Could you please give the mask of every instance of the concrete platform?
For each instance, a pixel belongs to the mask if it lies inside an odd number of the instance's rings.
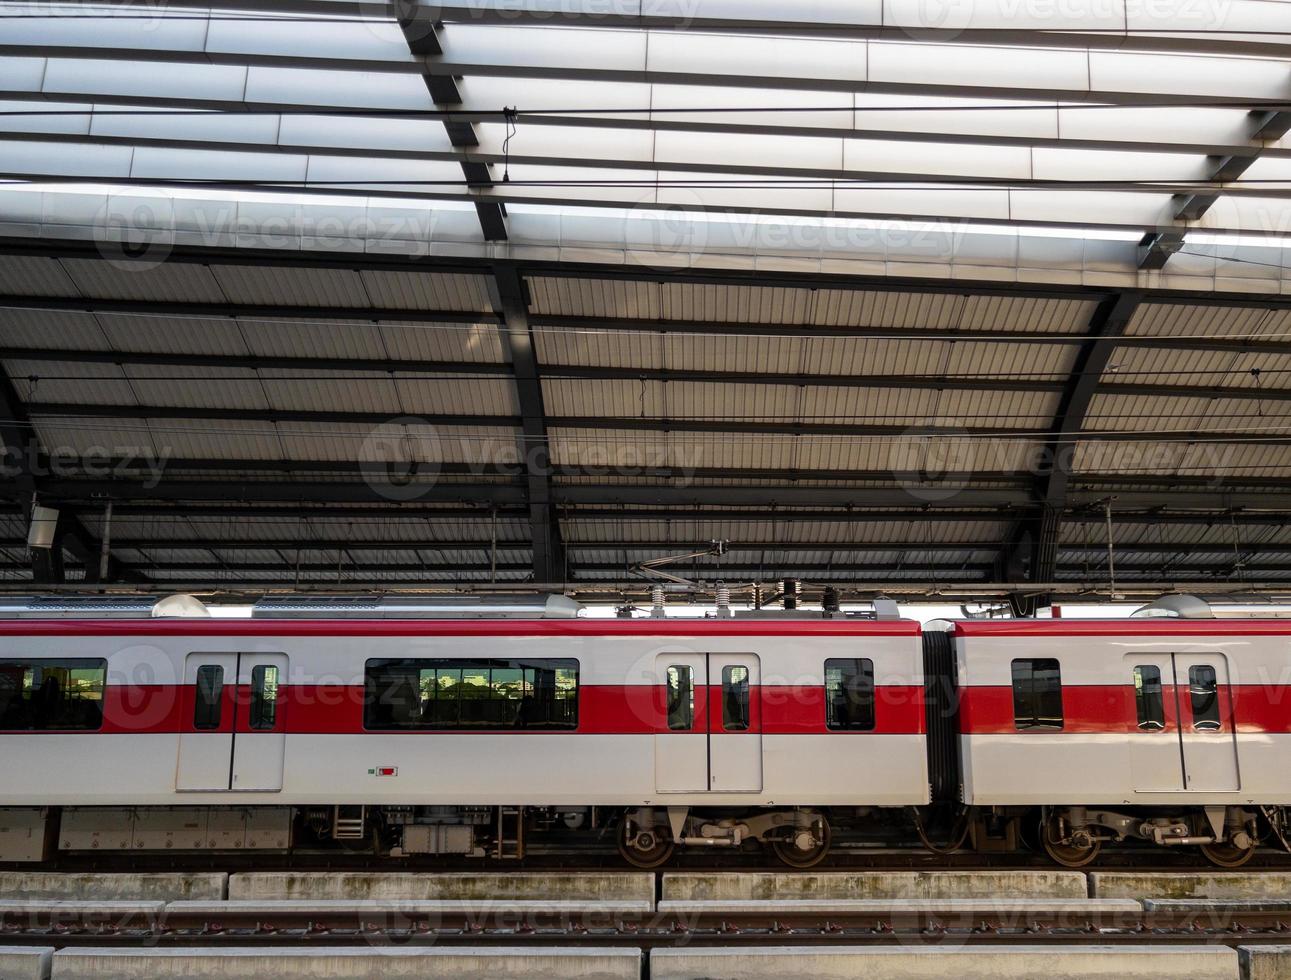
[[[634,980],[640,979],[642,955],[637,949],[485,948],[439,948],[351,947],[326,949],[198,948],[141,950],[93,948],[63,950],[53,955],[53,980],[198,980],[208,977],[223,980],[262,980],[266,977],[341,980],[386,980],[390,978],[418,978],[424,980]]]
[[[1128,872],[1094,872],[1089,875],[1092,896],[1100,898],[1179,899],[1279,899],[1291,897],[1291,872],[1254,871],[1250,872],[1216,872],[1149,874]]]
[[[228,899],[243,901],[284,900],[467,900],[496,901],[502,899],[553,901],[653,901],[656,892],[653,873],[455,873],[433,874],[392,873],[313,873],[263,872],[233,874],[229,879]]]
[[[226,896],[229,876],[223,873],[180,874],[176,873],[132,874],[76,874],[16,871],[0,873],[0,899],[11,900],[132,901],[220,900]]]
[[[57,917],[61,922],[89,918],[99,920],[112,919],[123,921],[128,919],[153,920],[161,915],[166,906],[165,902],[92,901],[41,900],[0,900],[0,918],[27,917],[37,916],[42,918]]]
[[[1262,946],[1240,947],[1238,951],[1240,964],[1241,980],[1291,980],[1291,945],[1270,945]]]
[[[1030,980],[1160,980],[1167,977],[1194,980],[1239,980],[1237,950],[1202,946],[1173,947],[1151,946],[1062,946],[1008,945],[949,948],[936,946],[724,949],[656,949],[650,953],[651,980],[836,980],[854,980],[863,976],[888,980]]]
[[[46,980],[50,975],[51,962],[54,951],[52,948],[33,947],[14,947],[0,946],[0,977],[4,980]]]
[[[1034,871],[968,872],[858,872],[726,874],[669,872],[663,876],[663,899],[667,901],[790,901],[805,900],[1007,898],[1087,899],[1088,891],[1085,875],[1077,871]]]
[[[550,916],[592,914],[648,915],[654,911],[653,901],[621,901],[595,902],[583,900],[536,900],[502,898],[487,900],[435,900],[429,901],[381,899],[353,900],[233,900],[222,902],[175,902],[164,905],[166,914],[187,916],[231,914],[239,916],[285,914],[295,915],[330,914],[341,912],[435,915],[493,914],[501,911],[512,914]]]
[[[1248,899],[1143,899],[1142,904],[1146,911],[1175,912],[1195,912],[1199,911],[1230,912],[1261,912],[1280,913],[1291,912],[1291,899],[1270,900]]]
[[[796,913],[872,913],[879,915],[898,913],[920,913],[952,916],[985,913],[1023,917],[1028,914],[1041,915],[1118,914],[1139,915],[1144,908],[1141,902],[1124,899],[1093,900],[1083,899],[1070,900],[991,898],[969,898],[965,899],[837,899],[823,900],[659,901],[657,910],[662,913],[715,915],[724,912],[735,914],[773,912]]]

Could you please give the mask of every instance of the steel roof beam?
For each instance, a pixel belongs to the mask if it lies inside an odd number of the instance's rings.
[[[425,58],[442,56],[443,49],[439,35],[439,11],[429,8],[419,0],[404,0],[401,6],[398,23],[412,56],[419,61]],[[445,116],[442,123],[461,166],[464,177],[472,186],[487,187],[492,185],[492,172],[488,162],[474,153],[481,144],[473,122]],[[427,89],[437,110],[452,109],[462,104],[463,99],[456,79],[450,75],[428,73],[423,73]],[[486,241],[505,241],[508,237],[505,204],[481,201],[475,204],[482,232]]]
[[[639,0],[530,0],[435,2],[427,4],[436,16],[451,23],[545,25],[553,23],[584,27],[714,31],[775,36],[909,40],[913,37],[972,44],[1003,45],[1036,43],[1036,29],[1003,26],[996,5],[968,9],[966,22],[956,15],[953,27],[943,23],[938,13],[916,3],[884,5],[880,16],[875,8],[857,5],[843,13],[841,6],[825,17],[808,8],[789,8],[763,0],[753,0],[727,10],[705,9],[689,4],[644,3]],[[1227,4],[1213,22],[1183,17],[1175,30],[1163,31],[1160,20],[1152,20],[1137,31],[1116,6],[1089,5],[1085,10],[1064,11],[1060,30],[1044,24],[1043,43],[1047,48],[1088,47],[1092,49],[1263,54],[1278,56],[1286,53],[1287,44],[1268,17],[1267,6],[1248,1]],[[408,4],[402,0],[235,0],[207,6],[212,10],[243,10],[258,14],[290,14],[371,19],[384,16],[394,19],[408,16]],[[1266,32],[1257,39],[1226,36],[1222,30],[1230,13],[1235,25],[1256,21],[1267,24]],[[100,0],[97,5],[154,11],[153,0]],[[49,0],[54,4],[81,5],[84,0]]]
[[[1036,148],[1105,150],[1150,153],[1189,153],[1218,157],[1268,156],[1291,159],[1291,148],[1230,142],[1197,142],[1181,131],[1176,141],[1140,138],[1114,131],[1103,137],[1070,135],[1062,125],[1063,115],[1081,110],[1049,108],[1059,119],[1055,134],[1012,135],[995,132],[947,131],[933,125],[924,130],[911,128],[907,118],[901,128],[887,128],[868,121],[843,128],[823,125],[794,125],[790,120],[741,122],[739,112],[730,119],[660,117],[658,113],[637,116],[546,113],[521,115],[524,127],[549,126],[719,134],[787,136]],[[67,106],[87,107],[82,115],[87,118],[131,107],[279,115],[276,128],[282,130],[285,117],[304,115],[374,124],[393,115],[409,118],[417,114],[393,101],[388,105],[348,106],[339,90],[333,106],[262,98],[251,100],[132,94],[106,87],[99,89],[44,91],[0,87],[0,98],[23,102],[40,101],[49,105],[50,112],[65,111]],[[345,156],[379,155],[392,159],[423,159],[436,156],[421,149],[288,143],[279,139],[275,144],[218,140],[218,146],[251,150],[268,147],[286,151]],[[464,101],[451,118],[456,124],[498,121],[501,106],[475,101],[463,91]],[[47,141],[78,141],[78,133],[58,132],[56,125],[19,131],[20,119],[14,119],[4,134],[5,139]],[[132,138],[96,132],[87,136],[80,126],[79,140],[108,145],[131,143]],[[158,145],[195,148],[210,147],[213,142],[169,136],[156,141]],[[841,110],[849,115],[866,111],[862,105]],[[368,108],[374,113],[365,117],[360,110]]]
[[[499,335],[513,372],[517,403],[520,411],[518,453],[525,466],[533,548],[533,573],[535,581],[555,581],[565,578],[565,556],[555,496],[551,480],[551,451],[542,380],[533,332],[528,318],[530,303],[527,284],[515,267],[503,264],[496,267],[491,289],[495,312],[502,318]]]
[[[1072,475],[1072,481],[1077,490],[1098,494],[1100,500],[1108,494],[1145,488],[1161,492],[1173,492],[1188,488],[1219,493],[1285,489],[1288,481],[1281,477],[1230,476],[1124,473],[1081,471]],[[629,466],[631,475],[644,480],[741,480],[791,484],[803,481],[891,481],[892,470],[748,468],[668,466]],[[164,461],[167,473],[195,470],[262,474],[299,473],[341,474],[357,477],[388,472],[384,464],[360,461],[305,459],[260,459],[169,457]],[[939,482],[953,486],[961,484],[1032,486],[1035,476],[1030,469],[1007,470],[951,470],[940,474]],[[439,478],[504,478],[514,481],[525,474],[522,463],[436,463]],[[70,453],[59,457],[66,475],[73,478],[93,475],[86,467],[125,474],[147,468],[139,458],[95,456],[87,460]],[[552,464],[552,478],[613,476],[614,466]]]
[[[830,436],[920,439],[942,436],[948,439],[1010,439],[1041,442],[1047,435],[1040,427],[992,426],[925,426],[861,424],[850,422],[774,422],[736,419],[646,418],[631,416],[547,416],[546,429],[579,429],[668,433],[672,432],[724,434]],[[278,423],[290,422],[378,425],[390,422],[389,414],[379,412],[218,408],[147,405],[126,405],[32,402],[27,407],[31,416],[57,416],[77,418],[173,419]],[[1077,438],[1082,441],[1119,442],[1159,442],[1164,441],[1256,445],[1291,445],[1291,422],[1284,433],[1255,434],[1224,430],[1106,430],[1082,432]],[[522,428],[524,416],[475,414],[425,414],[418,417],[427,424],[453,428],[469,427]]]
[[[1071,61],[1070,83],[1044,82],[1035,85],[982,83],[966,68],[959,77],[913,82],[872,56],[873,47],[936,50],[916,42],[784,39],[779,43],[798,43],[804,50],[794,73],[778,68],[762,72],[722,67],[722,58],[710,63],[702,58],[684,66],[648,53],[648,41],[657,34],[662,42],[676,34],[644,30],[583,31],[547,23],[482,25],[464,18],[439,37],[442,54],[414,55],[408,46],[397,47],[377,29],[355,44],[355,24],[316,22],[305,25],[316,50],[302,52],[302,28],[297,26],[290,40],[273,22],[248,16],[244,22],[223,19],[216,30],[171,34],[168,47],[142,44],[110,16],[97,19],[102,28],[53,16],[43,20],[0,19],[0,54],[22,57],[95,58],[115,57],[126,61],[282,67],[450,76],[543,77],[621,81],[652,80],[679,84],[818,89],[839,91],[920,92],[945,95],[1140,104],[1193,104],[1237,98],[1268,102],[1271,110],[1281,108],[1281,91],[1254,86],[1248,91],[1194,84],[1202,79],[1222,77],[1228,65],[1230,77],[1241,78],[1242,59],[1228,54],[1195,54],[1200,70],[1170,80],[1162,92],[1146,93],[1129,85],[1100,87],[1090,83],[1089,72],[1075,70],[1083,55],[1100,59],[1118,74],[1127,75],[1136,53],[1119,47],[1094,53],[1086,43],[1053,54]],[[838,70],[836,49],[852,51],[850,72]],[[510,33],[507,46],[490,43],[499,27]],[[736,36],[726,39],[728,47],[762,40]],[[1040,53],[1054,49],[1045,45],[1019,44],[1019,48]],[[159,25],[170,19],[154,11]]]
[[[947,341],[1053,345],[1078,347],[1098,340],[1077,332],[1032,330],[1019,323],[1010,328],[960,328],[925,326],[838,326],[811,324],[607,317],[530,313],[528,320],[536,333],[591,331],[738,337],[773,337],[810,338],[905,341],[939,343]],[[407,323],[490,325],[501,321],[493,312],[428,311],[382,307],[337,307],[125,300],[0,294],[0,321],[8,310],[44,310],[57,312],[254,321],[327,320],[358,321],[365,325]],[[1291,341],[1265,340],[1255,337],[1237,340],[1199,336],[1170,337],[1132,334],[1115,339],[1117,347],[1291,355]],[[220,366],[220,355],[18,347],[0,348],[0,356],[78,360],[116,359],[121,363],[166,363]],[[1155,298],[1147,291],[1143,306],[1214,306],[1291,308],[1291,303],[1253,301],[1248,297]],[[265,366],[327,366],[328,358],[257,356]],[[868,288],[899,292],[928,292],[928,284],[894,285],[875,282]],[[466,362],[473,371],[510,370],[505,364]],[[822,283],[776,281],[781,288],[818,289]],[[390,360],[361,362],[382,365],[451,363]],[[528,276],[562,276],[558,268],[529,271]],[[1052,298],[1099,300],[1101,294],[1070,294]],[[618,280],[618,270],[605,269],[603,279]],[[945,291],[963,293],[963,284],[947,284]],[[841,283],[825,282],[826,288],[850,288]],[[989,284],[981,289],[982,296],[996,294]],[[746,283],[735,276],[727,284],[735,287]],[[680,273],[669,281],[689,281]],[[316,267],[303,260],[300,268]],[[1036,297],[1050,298],[1042,290]],[[487,267],[475,271],[487,274]]]
[[[236,152],[250,156],[352,157],[358,173],[374,161],[461,161],[464,183],[481,190],[497,186],[491,167],[508,164],[625,172],[624,181],[640,181],[639,172],[647,168],[664,178],[709,175],[715,180],[736,176],[821,182],[825,180],[890,182],[1079,189],[1079,181],[1055,182],[1010,176],[1006,159],[998,173],[987,174],[975,169],[959,174],[910,166],[878,169],[838,164],[825,165],[825,147],[819,145],[818,161],[805,156],[802,163],[762,162],[754,156],[735,159],[661,157],[658,153],[612,156],[583,153],[577,142],[567,140],[543,153],[530,149],[533,140],[517,140],[516,151],[507,153],[498,145],[480,146],[471,121],[442,120],[453,133],[450,146],[406,148],[348,144],[337,147],[319,143],[284,142],[279,134],[261,141],[222,139],[180,138],[167,131],[121,135],[83,132],[81,125],[69,124],[70,132],[51,132],[48,124],[20,131],[21,118],[8,125],[0,136],[0,141],[46,145],[66,144],[82,148],[122,146],[162,147],[179,150]],[[1141,181],[1128,176],[1118,183],[1090,180],[1089,188],[1104,191],[1129,191],[1194,189],[1177,197],[1175,218],[1195,221],[1219,195],[1204,179],[1159,181],[1149,168]],[[985,144],[987,140],[914,138],[900,131],[881,137],[882,142],[908,145],[915,156],[926,143]],[[837,156],[846,151],[846,140],[878,140],[873,134],[852,131],[842,136],[815,132],[802,138],[837,143]],[[1276,198],[1287,194],[1283,188],[1238,185],[1224,188],[1224,193]],[[1174,154],[1193,152],[1191,147],[1156,143],[1137,152]],[[1070,141],[1013,140],[1014,145],[1031,148],[1050,143],[1071,149]],[[1259,151],[1250,146],[1246,155],[1226,154],[1227,160],[1253,162]],[[347,116],[329,120],[320,113],[319,122],[343,130]],[[730,136],[765,135],[771,141],[785,134],[737,132]],[[1132,144],[1108,147],[1114,152],[1136,152]],[[595,116],[577,123],[581,131],[591,129]],[[471,129],[470,143],[455,128]],[[540,118],[539,125],[552,126],[553,120]],[[720,137],[722,131],[709,127],[704,130]],[[440,120],[426,119],[425,125],[438,125]],[[988,145],[1004,145],[1003,141],[992,139]],[[1216,175],[1213,180],[1236,180]],[[1291,156],[1290,149],[1275,155]],[[525,127],[534,124],[526,116]]]
[[[1090,339],[1079,353],[1066,391],[1055,415],[1052,435],[1046,444],[1046,457],[1053,462],[1048,472],[1037,478],[1035,492],[1043,506],[1038,517],[1021,522],[1002,554],[1001,567],[1007,569],[1010,577],[1049,581],[1053,579],[1073,472],[1076,448],[1084,433],[1085,422],[1102,377],[1116,349],[1116,342],[1126,331],[1142,300],[1140,293],[1126,293],[1101,303],[1094,313],[1087,335]],[[1035,593],[1013,597],[1016,612],[1032,614],[1043,599]]]
[[[884,388],[1010,392],[1042,394],[1066,392],[1067,382],[1056,379],[976,376],[813,374],[748,371],[722,371],[549,364],[541,365],[545,380],[601,380],[709,383],[741,383],[791,387]],[[266,355],[225,355],[0,347],[0,359],[14,361],[191,367],[206,370],[313,370],[343,373],[357,371],[397,374],[430,374],[511,378],[514,369],[507,363]],[[1117,382],[1097,385],[1098,394],[1248,400],[1274,402],[1291,401],[1291,389],[1184,384]],[[1187,341],[1169,347],[1191,347]],[[1071,337],[1071,346],[1080,342],[1080,337]],[[1233,375],[1247,376],[1246,372],[1233,371]]]
[[[327,552],[342,547],[351,551],[426,552],[530,551],[532,541],[498,540],[495,545],[490,539],[406,541],[379,537],[311,538],[222,538],[218,537],[174,538],[151,536],[114,538],[112,546],[122,550],[171,552],[195,550],[238,551]],[[839,542],[732,540],[726,545],[729,554],[765,552],[781,555],[799,552],[844,554],[952,553],[957,554],[992,553],[998,550],[998,540],[945,541]],[[1118,554],[1157,554],[1171,556],[1212,555],[1237,560],[1276,554],[1291,554],[1291,543],[1244,544],[1236,548],[1230,543],[1187,543],[1138,541],[1117,543]],[[696,543],[683,540],[621,540],[613,541],[576,541],[565,544],[574,565],[580,564],[575,555],[587,552],[667,553]],[[1060,545],[1058,567],[1075,565],[1074,555],[1106,556],[1106,543],[1079,544],[1068,542]],[[26,548],[25,537],[0,538],[0,548]]]

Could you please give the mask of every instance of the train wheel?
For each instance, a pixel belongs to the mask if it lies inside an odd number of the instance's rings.
[[[818,825],[818,834],[808,834],[801,830],[788,840],[772,840],[771,845],[772,851],[781,862],[790,867],[797,869],[806,869],[814,867],[820,863],[828,853],[832,839],[832,833],[828,821],[821,815]],[[810,837],[812,844],[807,850],[799,846],[797,839],[799,833]]]
[[[652,869],[660,867],[672,857],[675,849],[674,841],[665,836],[665,831],[658,826],[647,830],[636,830],[632,820],[625,819],[620,823],[618,845],[619,853],[629,864],[642,869]]]
[[[1254,845],[1247,848],[1240,848],[1233,844],[1227,843],[1205,844],[1200,845],[1200,851],[1209,863],[1215,866],[1223,868],[1235,868],[1243,866],[1254,856],[1256,849]]]
[[[1087,844],[1076,844],[1062,839],[1058,820],[1045,821],[1041,828],[1041,838],[1045,851],[1055,863],[1068,868],[1078,868],[1086,866],[1096,859],[1101,849],[1101,841],[1092,838]]]

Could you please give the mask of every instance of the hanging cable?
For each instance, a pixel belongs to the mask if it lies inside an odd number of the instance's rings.
[[[503,142],[504,169],[503,178],[504,183],[510,183],[509,162],[511,141],[518,131],[517,114],[515,107],[505,107],[503,113],[506,124],[506,135]]]

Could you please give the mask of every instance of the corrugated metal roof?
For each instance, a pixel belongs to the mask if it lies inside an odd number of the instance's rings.
[[[362,321],[322,320],[313,321],[256,319],[239,322],[239,330],[253,354],[259,356],[383,359],[387,356],[380,328],[374,324]]]
[[[201,409],[263,410],[271,404],[272,388],[263,384],[256,372],[248,369],[180,367],[161,365],[130,365],[124,370],[140,404]]]
[[[1087,328],[1096,305],[1093,301],[944,294],[723,285],[670,282],[659,284],[586,279],[541,277],[532,279],[534,311],[541,314],[617,318],[661,318],[668,320],[831,326],[918,327],[943,330],[986,329],[1083,333]]]
[[[492,310],[487,279],[480,275],[372,270],[363,270],[362,278],[372,305],[379,308],[430,311],[459,311],[486,312]]]
[[[275,460],[283,458],[283,448],[274,426],[270,423],[216,420],[160,419],[146,422],[152,442],[163,457],[227,459]]]
[[[1288,313],[1253,307],[1227,307],[1215,305],[1200,305],[1148,303],[1140,307],[1127,327],[1127,334],[1172,337],[1194,336],[1237,340],[1259,336],[1272,329],[1285,334],[1288,321]]]
[[[166,302],[219,303],[228,301],[209,269],[202,265],[176,262],[151,263],[117,262],[88,259],[65,258],[61,260],[64,269],[82,295],[92,298]]]
[[[431,324],[384,322],[379,327],[388,357],[402,359],[438,360],[489,363],[501,363],[505,360],[497,324],[443,323]]]
[[[58,259],[32,256],[0,255],[0,291],[14,295],[34,296],[75,297],[81,295],[79,288],[68,275]]]
[[[104,334],[113,349],[133,352],[246,356],[250,350],[243,338],[243,331],[252,328],[246,322],[227,319],[157,315],[128,315],[101,313],[95,316],[102,328],[99,341],[82,345],[89,349],[101,348]]]
[[[93,314],[76,312],[6,308],[0,299],[0,336],[5,346],[67,350],[100,348],[105,342],[104,333]]]
[[[131,386],[121,368],[116,365],[67,361],[54,362],[46,361],[5,360],[3,366],[23,402],[35,402],[134,406],[138,403]]]
[[[274,265],[213,265],[211,270],[229,303],[321,307],[333,306],[359,308],[372,306],[358,272],[342,269],[320,269]]]

